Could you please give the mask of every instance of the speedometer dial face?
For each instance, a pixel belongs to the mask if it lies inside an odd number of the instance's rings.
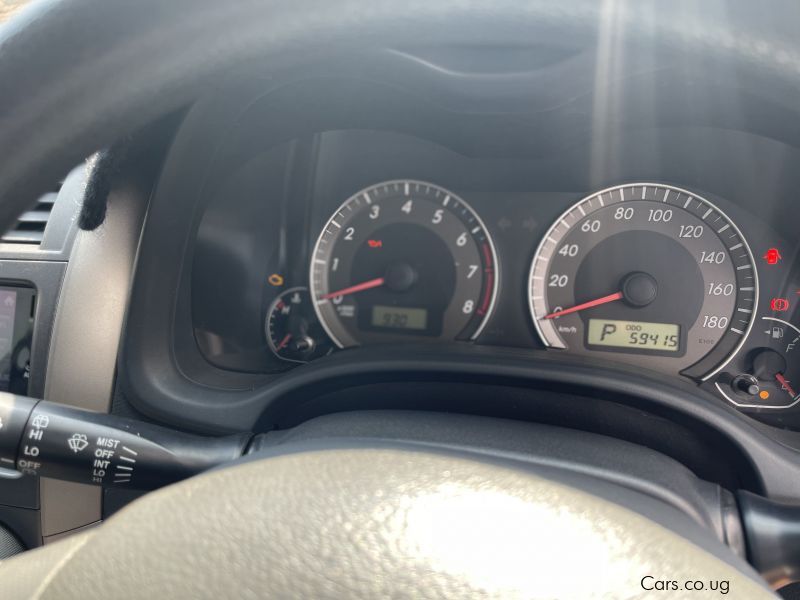
[[[406,180],[398,180],[377,184],[355,194],[340,207],[324,227],[313,253],[310,275],[311,293],[319,319],[332,339],[341,347],[380,342],[475,339],[492,311],[498,284],[497,259],[492,241],[482,221],[466,202],[451,192],[430,183]]]
[[[685,190],[659,184],[629,184],[607,189],[587,197],[566,211],[547,232],[533,259],[529,276],[530,309],[537,331],[546,345],[584,355],[615,352],[619,360],[671,373],[679,372],[696,379],[706,379],[723,367],[742,344],[752,325],[758,297],[758,281],[752,254],[739,229],[720,209],[701,197]]]

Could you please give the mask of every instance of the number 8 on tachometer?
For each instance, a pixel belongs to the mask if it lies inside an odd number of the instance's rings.
[[[384,342],[475,339],[483,328],[492,311],[498,286],[499,274],[494,246],[485,225],[466,202],[453,193],[433,184],[409,180],[396,180],[381,183],[360,191],[347,200],[326,223],[314,249],[310,273],[310,289],[318,317],[331,338],[341,347]]]

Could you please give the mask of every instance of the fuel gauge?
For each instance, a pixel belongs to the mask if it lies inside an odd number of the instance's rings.
[[[266,337],[271,350],[278,357],[289,362],[306,362],[329,354],[333,349],[333,345],[318,320],[307,288],[303,287],[295,287],[286,290],[273,301],[267,312],[265,327]]]
[[[741,408],[754,408],[783,409],[795,406],[800,400],[800,328],[787,321],[774,317],[762,317],[760,321],[760,333],[764,335],[765,345],[754,349],[748,353],[748,372],[732,377],[721,377],[715,386],[727,399]]]

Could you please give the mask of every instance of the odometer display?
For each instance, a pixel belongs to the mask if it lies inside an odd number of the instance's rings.
[[[676,352],[680,351],[680,326],[673,324],[649,323],[642,322],[590,319],[587,336],[587,345],[591,345],[644,350]]]
[[[557,219],[537,248],[529,273],[530,309],[537,331],[546,345],[578,354],[621,353],[620,360],[670,373],[680,373],[696,379],[705,379],[720,369],[741,346],[752,325],[758,294],[758,281],[752,254],[739,229],[722,211],[707,200],[686,190],[660,184],[626,184],[598,192],[578,202]],[[639,331],[626,331],[639,326]]]
[[[419,308],[407,308],[380,306],[374,306],[372,310],[373,311],[372,326],[379,328],[425,330],[427,322],[427,310]]]
[[[492,310],[498,284],[498,271],[494,246],[483,222],[466,202],[453,193],[433,184],[408,180],[395,180],[374,185],[353,195],[337,210],[324,227],[313,252],[310,274],[310,287],[319,319],[332,339],[341,347],[396,341],[467,340],[477,338]]]

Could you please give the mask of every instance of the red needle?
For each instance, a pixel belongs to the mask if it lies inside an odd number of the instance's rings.
[[[276,350],[279,351],[286,347],[289,342],[292,338],[292,334],[288,333],[277,346]]]
[[[782,388],[788,392],[794,399],[797,395],[790,385],[789,383],[781,373],[776,373],[775,377],[777,381],[781,384]]]
[[[322,300],[329,299],[339,296],[343,296],[367,290],[381,286],[385,283],[385,279],[381,277],[379,278],[373,279],[356,285],[345,288],[341,290],[323,295],[320,299]]]
[[[623,292],[616,292],[616,293],[577,305],[573,307],[554,312],[545,316],[544,319],[554,319],[569,314],[604,304],[619,300],[623,298]]]

